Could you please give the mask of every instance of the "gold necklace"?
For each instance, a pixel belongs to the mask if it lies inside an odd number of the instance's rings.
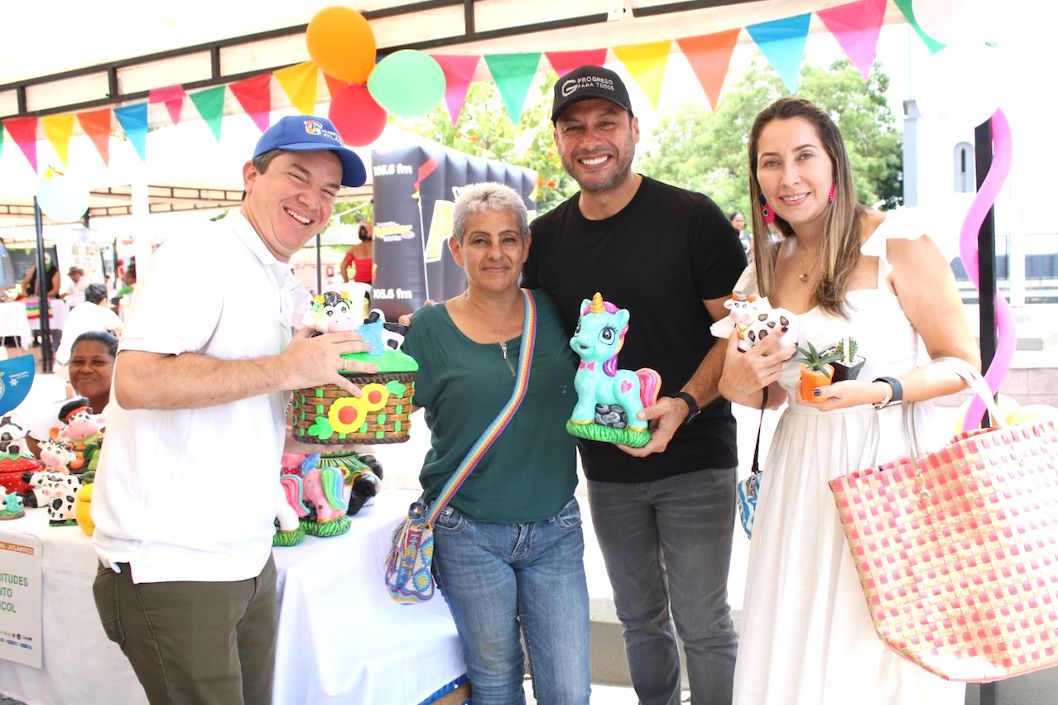
[[[797,276],[802,283],[807,283],[818,262],[818,257],[812,261],[811,266],[807,269],[804,268],[803,263],[803,253],[799,253],[798,266],[800,272]]]

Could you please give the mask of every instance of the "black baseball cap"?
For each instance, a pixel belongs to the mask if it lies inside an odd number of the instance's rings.
[[[632,114],[631,102],[625,84],[615,72],[600,66],[584,65],[573,70],[558,79],[554,86],[554,99],[551,117],[553,124],[566,107],[578,101],[593,98],[601,98],[612,102]]]

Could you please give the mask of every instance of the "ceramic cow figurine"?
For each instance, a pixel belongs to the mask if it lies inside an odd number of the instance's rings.
[[[79,478],[75,475],[57,473],[48,471],[43,471],[32,473],[26,473],[24,479],[32,487],[37,507],[46,507],[49,515],[49,523],[53,526],[61,526],[76,523],[76,495],[81,486]]]
[[[710,332],[717,338],[727,338],[736,330],[738,334],[738,349],[744,352],[771,335],[779,335],[782,345],[797,345],[797,315],[785,309],[771,307],[766,297],[760,297],[755,294],[745,294],[736,290],[723,305],[730,311],[728,316],[717,321],[710,327]]]

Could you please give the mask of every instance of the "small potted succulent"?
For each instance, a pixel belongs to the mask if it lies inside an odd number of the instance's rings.
[[[807,349],[799,347],[798,352],[802,355],[798,359],[801,364],[800,373],[800,395],[802,401],[810,403],[819,403],[813,392],[815,388],[829,385],[833,382],[834,370],[834,362],[840,359],[840,353],[819,352],[811,342],[807,342]]]
[[[858,355],[858,345],[854,337],[845,337],[837,344],[826,349],[822,354],[835,354],[839,357],[832,362],[834,370],[832,382],[837,382],[856,379],[866,360],[863,356]]]

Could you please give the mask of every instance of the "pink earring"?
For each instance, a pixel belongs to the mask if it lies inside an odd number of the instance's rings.
[[[832,184],[828,196],[828,203],[834,203],[836,196],[836,185]]]
[[[767,225],[771,224],[775,219],[775,213],[769,206],[764,195],[760,193],[759,197],[761,212],[764,224]]]

